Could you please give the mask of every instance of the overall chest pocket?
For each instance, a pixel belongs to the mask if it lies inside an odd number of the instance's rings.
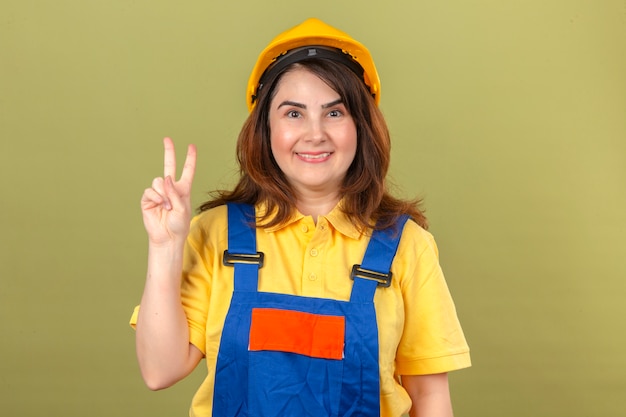
[[[345,339],[345,320],[343,316],[315,314],[298,311],[267,308],[252,308],[249,344],[249,409],[254,416],[337,416],[339,412],[344,363],[343,359]]]

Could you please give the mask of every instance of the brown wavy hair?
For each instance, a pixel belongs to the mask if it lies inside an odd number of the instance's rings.
[[[427,228],[427,221],[420,207],[421,200],[403,200],[394,197],[389,193],[386,178],[390,162],[390,135],[384,118],[363,81],[343,65],[327,60],[311,58],[293,64],[271,78],[259,95],[256,105],[245,122],[239,135],[236,150],[240,176],[238,183],[232,190],[218,190],[211,193],[211,199],[200,206],[199,210],[203,211],[231,202],[254,204],[264,202],[267,206],[266,215],[258,219],[264,227],[271,227],[288,221],[295,209],[296,194],[273,157],[270,144],[269,109],[279,81],[284,74],[297,68],[304,68],[317,76],[338,93],[355,123],[357,132],[357,148],[355,157],[346,174],[340,192],[343,198],[341,209],[355,225],[363,231],[371,227],[382,228],[390,227],[400,215],[407,214],[422,227]]]

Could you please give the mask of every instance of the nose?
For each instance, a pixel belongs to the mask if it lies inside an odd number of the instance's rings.
[[[316,118],[310,118],[308,125],[308,130],[306,138],[306,141],[312,143],[320,143],[326,141],[326,134],[323,122]]]

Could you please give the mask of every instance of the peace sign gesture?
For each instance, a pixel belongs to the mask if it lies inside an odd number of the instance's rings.
[[[191,218],[191,188],[195,172],[196,160],[196,149],[195,145],[189,145],[186,158],[180,179],[176,182],[176,161],[174,144],[170,138],[164,138],[164,175],[153,180],[151,187],[145,190],[141,199],[141,207],[145,229],[151,244],[162,245],[185,239],[189,230],[189,225]]]

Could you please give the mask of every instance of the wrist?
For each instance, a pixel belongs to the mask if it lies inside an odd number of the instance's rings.
[[[164,239],[160,239],[154,240],[148,237],[148,248],[149,252],[160,252],[164,254],[177,252],[183,249],[186,241],[186,236],[181,237],[175,236],[170,237],[172,238]]]
[[[184,252],[185,240],[171,240],[173,241],[161,242],[149,242],[148,249],[148,265],[150,269],[167,270],[177,270],[182,268],[183,252]]]

